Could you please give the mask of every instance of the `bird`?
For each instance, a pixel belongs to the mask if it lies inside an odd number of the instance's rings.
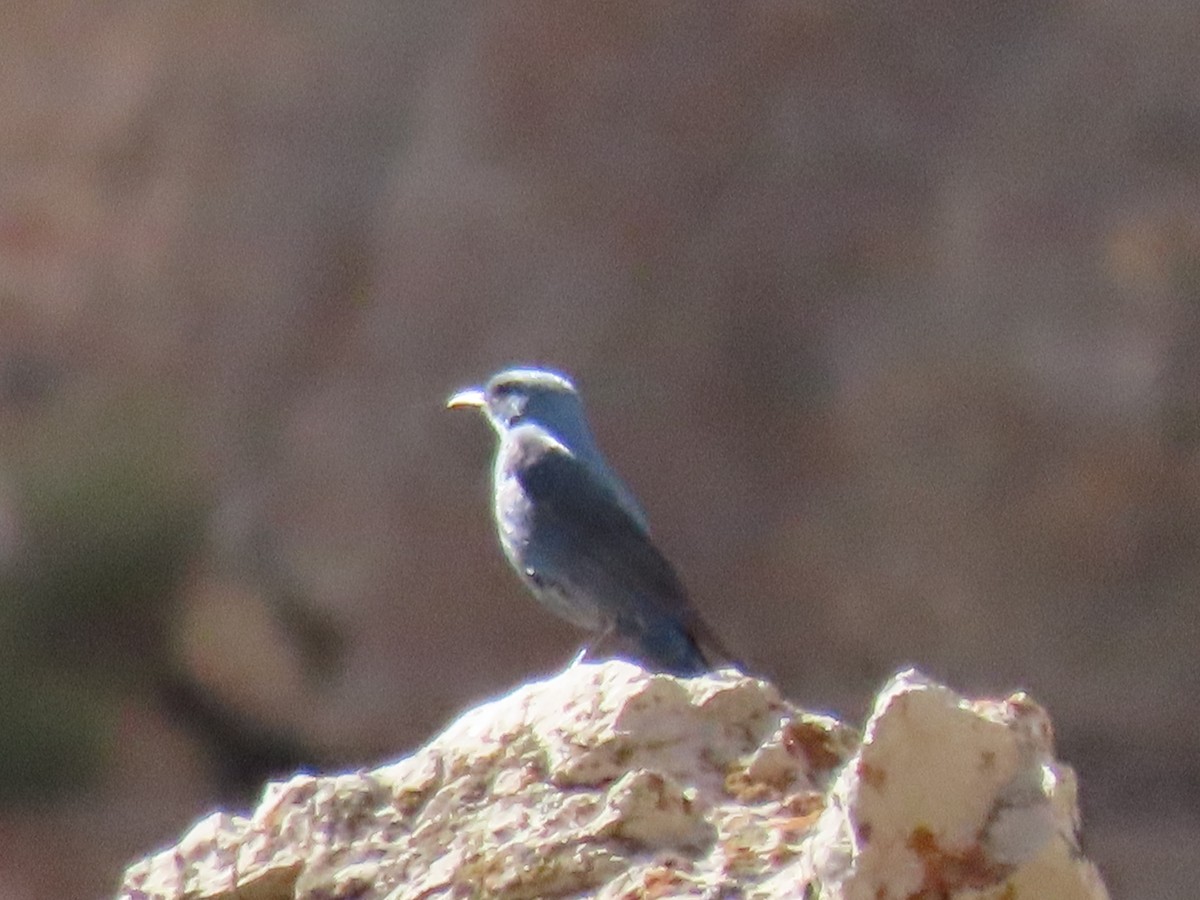
[[[648,669],[690,678],[733,660],[697,611],[676,571],[651,540],[646,513],[602,455],[591,432],[578,391],[569,377],[551,369],[525,366],[500,370],[482,385],[455,392],[447,402],[448,409],[475,408],[484,414],[498,437],[493,473],[493,513],[502,553],[541,605],[591,635],[576,660],[598,656],[607,645]]]

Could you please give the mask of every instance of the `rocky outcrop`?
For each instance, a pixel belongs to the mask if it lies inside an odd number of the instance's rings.
[[[1055,758],[1049,718],[1023,693],[1001,700],[968,700],[910,670],[885,685],[862,734],[832,718],[800,710],[782,698],[772,684],[727,670],[691,680],[651,674],[616,661],[576,667],[469,711],[425,747],[399,762],[370,771],[328,776],[299,775],[268,787],[258,808],[246,816],[217,812],[197,824],[174,846],[130,866],[119,889],[122,900],[326,898],[785,897],[861,900],[927,898],[1098,900],[1108,895],[1094,867],[1079,851],[1075,776]]]

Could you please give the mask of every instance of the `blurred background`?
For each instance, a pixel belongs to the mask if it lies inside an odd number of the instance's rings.
[[[1054,714],[1061,752],[1081,773],[1087,844],[1117,897],[1170,898],[1194,891],[1200,830],[1200,615],[1200,12],[1190,0],[981,2],[860,0],[734,3],[178,2],[49,0],[10,6],[0,33],[0,853],[0,899],[110,895],[125,862],[168,842],[210,808],[248,806],[269,775],[378,763],[416,747],[465,706],[565,664],[579,636],[532,604],[499,556],[488,515],[490,433],[479,417],[443,411],[446,395],[513,361],[553,364],[576,376],[603,447],[650,512],[656,534],[726,643],[800,703],[860,720],[876,687],[907,663],[973,693],[1029,689]]]

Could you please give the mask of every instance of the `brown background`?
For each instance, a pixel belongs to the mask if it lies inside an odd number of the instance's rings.
[[[1118,897],[1185,897],[1197,880],[1200,428],[1200,14],[1192,2],[830,2],[662,3],[144,2],[47,0],[11,6],[0,34],[0,859],[0,896],[37,899],[109,893],[125,860],[165,842],[214,804],[244,805],[268,771],[374,763],[416,746],[463,706],[565,662],[578,637],[528,601],[493,546],[486,495],[491,439],[482,421],[441,411],[447,394],[512,361],[554,363],[577,377],[602,444],[650,512],[657,537],[726,641],[801,703],[856,717],[891,671],[910,663],[969,692],[1029,688],[1055,715],[1062,752],[1081,770],[1089,849]]]

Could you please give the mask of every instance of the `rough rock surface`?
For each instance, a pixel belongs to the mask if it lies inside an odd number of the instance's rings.
[[[217,812],[195,825],[178,844],[129,867],[119,897],[260,900],[291,898],[799,897],[825,900],[1107,898],[1095,867],[1080,853],[1074,772],[1054,758],[1050,723],[1044,711],[1025,695],[971,702],[909,670],[886,684],[862,735],[831,718],[802,711],[785,701],[771,684],[728,670],[691,680],[649,674],[624,662],[575,667],[470,711],[413,756],[372,771],[321,777],[302,775],[271,786],[249,817]]]

